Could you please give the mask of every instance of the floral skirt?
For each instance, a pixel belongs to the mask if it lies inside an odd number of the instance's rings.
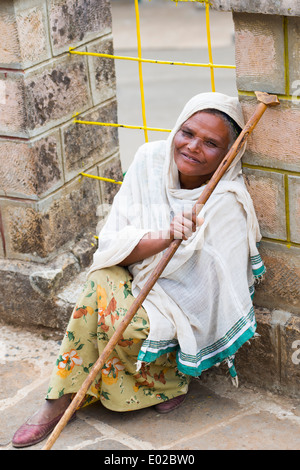
[[[131,290],[132,277],[126,268],[118,266],[99,270],[90,274],[71,316],[51,378],[46,399],[55,399],[65,394],[77,392],[88,375],[90,370],[129,309],[134,299]],[[87,393],[83,406],[100,399],[104,406],[109,409],[122,412],[152,406],[169,399],[187,393],[189,377],[181,373],[177,369],[175,356],[171,354],[161,356],[155,363],[143,364],[140,370],[136,370],[137,357],[142,343],[147,337],[149,332],[149,321],[145,310],[142,306],[137,312]]]

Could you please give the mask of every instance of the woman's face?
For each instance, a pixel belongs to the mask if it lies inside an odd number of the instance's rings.
[[[181,187],[187,189],[192,189],[200,186],[210,178],[226,154],[230,141],[230,131],[228,126],[221,117],[208,113],[204,111],[200,111],[191,116],[188,120],[183,123],[175,135],[174,140],[174,159],[178,169]]]

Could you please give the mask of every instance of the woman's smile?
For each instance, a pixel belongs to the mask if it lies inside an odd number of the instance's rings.
[[[182,157],[188,161],[195,164],[201,164],[201,161],[185,153],[181,152],[180,152]]]

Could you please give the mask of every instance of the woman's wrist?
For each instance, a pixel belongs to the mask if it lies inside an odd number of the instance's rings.
[[[149,232],[144,236],[133,250],[130,255],[123,260],[120,264],[122,266],[127,266],[134,263],[141,261],[149,257],[159,253],[164,250],[169,246],[173,239],[170,235],[170,231],[166,230],[167,231]]]

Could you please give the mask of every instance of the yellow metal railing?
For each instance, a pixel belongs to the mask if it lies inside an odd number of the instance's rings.
[[[209,62],[207,63],[197,63],[183,62],[167,61],[152,59],[146,59],[142,57],[140,24],[140,20],[138,0],[134,0],[136,23],[137,45],[137,57],[131,57],[107,54],[78,51],[73,48],[68,49],[70,54],[85,55],[107,58],[115,60],[126,60],[138,62],[139,72],[139,79],[141,100],[142,116],[143,126],[138,126],[115,123],[108,123],[82,120],[78,118],[79,113],[74,114],[74,123],[86,125],[92,125],[116,127],[130,129],[139,129],[144,131],[145,142],[148,142],[148,131],[153,131],[170,132],[170,129],[147,127],[145,103],[143,78],[142,67],[142,63],[147,63],[178,66],[205,67],[210,69],[211,85],[212,92],[215,92],[214,68],[236,69],[235,65],[231,65],[213,64],[210,28],[210,4],[209,0],[170,0],[175,3],[182,2],[192,2],[205,4],[206,31]],[[117,181],[99,177],[85,173],[80,173],[81,176],[107,181],[117,184],[123,184]]]

